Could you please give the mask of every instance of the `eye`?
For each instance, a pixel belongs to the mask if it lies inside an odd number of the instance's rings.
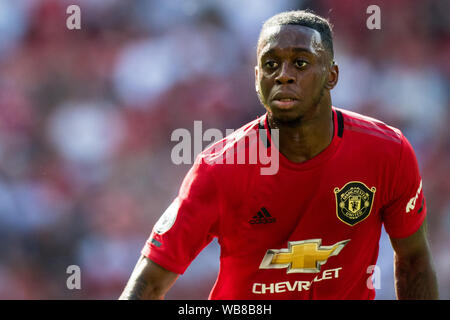
[[[299,59],[295,60],[295,66],[299,68],[304,68],[308,63],[307,61]]]
[[[264,63],[264,67],[265,67],[269,69],[274,69],[278,67],[278,63],[273,60],[269,60]]]

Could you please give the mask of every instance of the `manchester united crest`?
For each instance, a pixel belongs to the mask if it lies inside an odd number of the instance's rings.
[[[334,191],[336,199],[336,203],[337,217],[343,222],[351,226],[353,226],[367,218],[371,211],[376,190],[375,186],[369,189],[364,183],[352,181],[346,184],[340,189],[336,187]]]

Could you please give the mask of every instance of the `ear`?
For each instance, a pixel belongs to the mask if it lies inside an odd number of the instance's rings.
[[[331,66],[328,72],[327,81],[325,87],[330,90],[334,88],[336,85],[338,81],[339,73],[339,68],[337,64],[333,61]]]

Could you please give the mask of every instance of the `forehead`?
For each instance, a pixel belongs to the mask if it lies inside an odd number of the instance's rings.
[[[258,55],[259,57],[271,50],[287,50],[297,48],[305,49],[314,54],[318,54],[322,51],[324,51],[324,46],[323,46],[320,33],[316,30],[305,26],[295,25],[274,25],[266,28],[262,31],[259,42],[258,51]]]

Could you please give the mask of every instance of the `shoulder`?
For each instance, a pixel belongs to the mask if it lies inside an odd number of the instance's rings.
[[[391,126],[380,120],[348,110],[337,108],[335,108],[336,111],[340,111],[343,119],[344,131],[353,138],[357,139],[358,138],[364,139],[368,143],[375,143],[396,148],[403,144],[405,138],[400,129]]]
[[[247,154],[248,149],[257,145],[259,136],[258,134],[260,122],[264,115],[246,124],[219,140],[215,141],[197,156],[195,162],[184,180],[182,186],[182,191],[189,192],[200,190],[200,194],[206,195],[212,198],[217,197],[222,191],[230,202],[233,197],[229,195],[233,195],[242,185],[239,181],[252,174],[253,170],[249,165],[239,165],[239,161],[235,161],[241,156]]]
[[[401,168],[417,168],[417,161],[414,149],[401,130],[387,124],[380,120],[347,110],[335,108],[336,111],[340,111],[342,115],[342,121],[344,125],[344,131],[343,140],[346,152],[353,154],[358,154],[365,155],[365,159],[369,159],[374,163],[381,163],[385,166],[390,166],[396,170],[401,166]]]
[[[256,145],[258,141],[258,135],[260,123],[264,119],[265,115],[263,115],[233,131],[222,139],[218,141],[216,141],[199,154],[196,160],[199,163],[211,168],[219,168],[221,164],[232,164],[237,152],[243,151]]]
[[[197,156],[193,165],[184,179],[182,185],[182,190],[190,191],[191,190],[202,190],[203,193],[214,192],[215,187],[224,186],[230,186],[235,181],[234,177],[242,178],[242,175],[236,174],[238,172],[245,174],[249,174],[248,166],[234,165],[236,162],[236,154],[239,150],[251,148],[252,144],[256,145],[257,141],[260,122],[264,117],[264,115],[244,125],[223,138],[217,136],[215,141]]]

